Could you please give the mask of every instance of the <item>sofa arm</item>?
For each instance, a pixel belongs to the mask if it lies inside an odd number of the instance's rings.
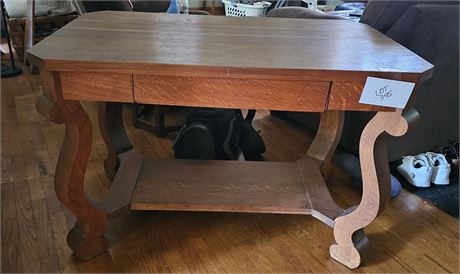
[[[212,14],[207,11],[203,10],[190,9],[189,12],[189,14],[200,15],[210,15]]]
[[[404,15],[409,8],[416,5],[423,4],[450,5],[458,5],[458,1],[446,0],[413,0],[409,1],[385,0],[374,0],[368,2],[361,18],[360,22],[371,26],[381,32],[385,33]],[[456,8],[455,6],[449,6],[452,8]]]
[[[270,10],[267,14],[266,17],[288,18],[313,19],[344,19],[342,18],[337,16],[329,15],[323,12],[302,7],[281,7],[283,8],[278,8]]]

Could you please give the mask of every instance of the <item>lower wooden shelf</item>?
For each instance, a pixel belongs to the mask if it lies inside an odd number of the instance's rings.
[[[130,202],[131,210],[166,210],[189,211],[237,212],[299,214],[311,214],[329,225],[333,226],[334,220],[342,211],[331,198],[320,171],[320,162],[312,158],[306,157],[294,163],[278,162],[224,161],[161,159],[144,159],[134,192]]]

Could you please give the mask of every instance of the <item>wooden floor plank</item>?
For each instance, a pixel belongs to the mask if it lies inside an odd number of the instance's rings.
[[[42,258],[41,261],[41,266],[42,272],[47,273],[55,273],[59,272],[59,266],[58,259],[58,255],[54,254],[47,257]]]
[[[2,250],[1,257],[2,255],[1,266],[1,270],[3,273],[7,272],[11,273],[16,272],[22,272],[22,263],[21,259],[19,255],[24,252],[18,243],[20,243],[19,231],[19,227],[18,222],[16,218],[10,218],[8,219],[2,219],[2,226],[1,233],[2,231],[1,240],[1,246]]]
[[[57,254],[56,253],[52,227],[51,227],[50,223],[50,216],[48,212],[45,199],[41,199],[32,201],[32,206],[35,228],[37,244],[38,244],[39,252],[41,258],[49,258],[46,260],[53,260],[52,256]],[[48,262],[46,267],[49,267]],[[46,273],[48,271],[42,270]]]
[[[23,272],[41,272],[40,259],[40,254],[41,256],[39,245],[37,239],[37,228],[35,225],[33,214],[33,210],[28,185],[24,179],[16,181],[15,190],[15,196],[20,239],[20,249],[28,252],[20,252],[19,256],[22,262]]]

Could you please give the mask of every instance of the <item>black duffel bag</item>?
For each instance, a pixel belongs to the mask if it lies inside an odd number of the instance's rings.
[[[255,110],[250,110],[246,118],[244,118],[240,109],[229,109],[194,108],[188,117],[186,123],[180,130],[174,142],[173,147],[175,153],[175,157],[179,159],[196,159],[237,160],[241,152],[246,160],[261,160],[261,154],[265,152],[265,146],[262,139],[256,130],[252,127],[251,123],[255,113]]]

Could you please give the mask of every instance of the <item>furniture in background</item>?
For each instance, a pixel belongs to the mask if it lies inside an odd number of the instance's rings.
[[[28,0],[27,4],[26,16],[18,18],[12,17],[7,18],[11,38],[18,60],[24,61],[24,54],[26,50],[34,44],[37,43],[55,31],[76,18],[77,18],[77,14],[54,15],[35,16],[35,0]]]
[[[170,3],[170,0],[160,0],[156,1],[146,0],[117,0],[111,1],[101,0],[97,1],[91,0],[76,0],[78,6],[82,9],[81,13],[101,11],[107,10],[116,11],[123,11],[146,12],[166,12],[167,9]],[[191,9],[188,13],[193,14],[209,15],[209,13],[203,10]]]
[[[132,106],[132,120],[134,128],[142,129],[151,133],[158,137],[163,137],[167,136],[171,132],[178,131],[183,125],[166,126],[166,112],[171,109],[167,106],[157,105],[153,105],[133,103]]]
[[[129,206],[131,210],[163,210],[300,214],[311,215],[334,229],[335,242],[329,249],[333,258],[351,268],[358,267],[362,259],[357,249],[367,240],[362,229],[371,223],[384,208],[390,196],[390,178],[385,150],[385,135],[402,136],[418,116],[416,111],[375,106],[358,103],[362,88],[368,76],[413,82],[420,85],[432,75],[432,65],[407,49],[366,25],[343,20],[308,20],[304,26],[297,20],[257,17],[189,16],[185,19],[179,15],[106,11],[86,14],[28,51],[30,58],[40,69],[45,91],[37,103],[38,111],[53,122],[65,124],[66,132],[55,172],[56,194],[63,204],[78,219],[67,237],[69,245],[78,257],[88,260],[108,249],[106,237],[107,219],[120,209]],[[313,112],[321,112],[321,124],[313,143],[303,157],[296,162],[215,161],[145,158],[133,148],[124,129],[121,102],[148,104]],[[377,111],[362,133],[360,147],[363,183],[363,196],[359,206],[343,210],[333,201],[320,171],[331,159],[343,129],[344,114],[346,110]],[[111,187],[97,207],[85,197],[84,179],[92,144],[92,127],[90,119],[79,101],[100,101],[99,126],[109,154],[104,164],[108,173],[115,174]],[[344,49],[350,49],[347,54],[329,53],[323,50],[331,45],[339,35]],[[194,34],[194,47],[190,47],[190,37],[175,32],[176,27]],[[365,56],[358,57],[351,51],[364,47]],[[351,31],[345,36],[342,32],[343,28]],[[229,32],[228,25],[237,31]],[[129,52],[125,48],[137,48]],[[173,47],[176,55],[170,55]]]
[[[25,54],[26,51],[33,46],[35,38],[36,29],[35,28],[35,0],[27,0],[26,12],[24,28],[24,60],[25,64],[28,64],[26,55]],[[31,67],[33,71],[33,67],[31,66]]]
[[[89,12],[94,12],[107,10],[118,11],[133,11],[133,8],[129,0],[120,0],[110,1],[102,0],[98,1],[88,0],[76,0],[75,2],[80,14],[83,14]]]
[[[0,1],[1,7],[1,20],[2,26],[5,26],[5,34],[7,41],[8,48],[10,59],[10,64],[6,64],[2,63],[1,66],[1,78],[6,78],[15,76],[21,74],[22,72],[21,68],[17,67],[14,60],[12,45],[9,33],[7,30],[7,20],[6,18],[8,17],[5,6],[3,0]],[[3,51],[2,54],[3,56]]]
[[[264,16],[269,8],[274,3],[264,2],[258,2],[257,4],[253,3],[242,3],[238,1],[235,2],[227,0],[222,0],[224,7],[226,16],[246,17],[251,16]],[[279,3],[284,5],[284,2],[278,2]]]
[[[293,6],[289,6],[281,8],[275,9],[268,12],[267,17],[286,18],[297,18],[320,19],[324,19],[339,20],[343,18],[325,13],[317,10],[314,10],[301,7]],[[302,24],[301,20],[298,24]],[[323,50],[327,51],[327,48]]]
[[[441,144],[458,140],[459,124],[459,84],[458,80],[459,70],[459,12],[458,1],[368,1],[360,22],[371,26],[419,55],[431,63],[436,67],[430,80],[418,86],[419,93],[424,95],[416,98],[412,103],[424,120],[408,134],[401,138],[388,138],[388,155],[390,161],[398,160],[404,155],[415,155],[419,153],[429,151]],[[374,114],[362,112],[348,112],[345,117],[345,127],[340,143],[343,148],[358,155],[360,137],[362,130]],[[319,124],[319,114],[305,113],[285,113],[285,117],[292,118],[313,129],[317,128]],[[290,8],[291,10],[280,9],[266,16],[296,18],[312,18],[308,10],[300,8]],[[309,24],[309,20],[298,24]],[[317,13],[314,18],[322,18]],[[300,9],[295,12],[291,9]],[[358,49],[346,49],[352,51]],[[328,51],[327,46],[324,51]],[[329,46],[333,47],[334,43]]]
[[[210,13],[214,15],[215,14],[216,6],[216,0],[204,0],[203,9],[207,10],[209,9],[208,6],[208,2],[210,2]]]
[[[166,12],[170,4],[170,0],[148,1],[150,0],[130,0],[133,5],[133,11],[150,12]]]

